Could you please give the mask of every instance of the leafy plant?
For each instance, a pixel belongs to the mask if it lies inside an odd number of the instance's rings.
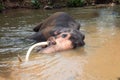
[[[0,13],[4,8],[4,7],[0,2]]]
[[[32,4],[32,6],[36,9],[40,8],[40,4],[41,5],[39,1],[37,0],[31,0]]]
[[[82,0],[68,0],[67,2],[67,6],[70,7],[80,7],[84,5],[84,1]]]

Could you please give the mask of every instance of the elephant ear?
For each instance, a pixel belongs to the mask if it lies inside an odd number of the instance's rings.
[[[43,23],[44,22],[40,22],[38,25],[33,28],[33,31],[38,32],[40,29]]]

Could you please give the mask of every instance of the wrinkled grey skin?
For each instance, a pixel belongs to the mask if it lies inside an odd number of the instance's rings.
[[[75,48],[81,46],[83,46],[85,44],[84,41],[85,36],[79,31],[80,27],[80,24],[76,22],[73,18],[66,13],[64,12],[59,12],[55,13],[43,21],[39,24],[33,29],[36,33],[35,34],[31,36],[31,40],[32,39],[38,42],[47,41],[51,42],[50,43],[50,45],[46,47],[44,47],[42,51],[44,52],[42,53],[47,52],[49,53],[54,52],[61,51],[70,49]],[[56,48],[56,49],[56,50],[53,49],[52,51],[51,48],[52,47]],[[57,47],[60,47],[61,46],[61,48],[59,49],[58,50]],[[51,36],[53,38],[55,38],[50,40]],[[69,43],[65,45],[63,45],[67,42]],[[67,32],[67,36],[64,36],[66,34]],[[62,43],[60,44],[58,46],[58,43]],[[62,44],[63,44],[62,47],[61,44]],[[64,35],[62,35],[63,33]],[[49,46],[49,50],[48,48]],[[67,47],[64,47],[65,46]],[[63,47],[65,48],[62,48]]]

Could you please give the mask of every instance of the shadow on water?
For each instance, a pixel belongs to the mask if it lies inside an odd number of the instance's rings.
[[[119,61],[120,61],[119,57],[120,53],[119,54],[120,44],[120,36],[119,38],[120,32],[120,15],[119,6],[114,8],[96,9],[73,8],[69,9],[65,8],[63,9],[47,11],[41,10],[25,10],[21,9],[15,10],[11,10],[7,12],[4,12],[4,14],[0,14],[0,67],[0,80],[25,80],[23,79],[30,80],[118,80],[116,79],[120,77],[120,68],[119,70],[120,65]],[[85,34],[86,38],[85,40],[86,44],[84,47],[75,49],[76,50],[71,50],[54,54],[40,54],[34,53],[30,56],[30,60],[29,62],[25,62],[19,63],[16,56],[19,54],[23,57],[21,58],[24,59],[26,51],[34,42],[27,39],[26,37],[27,37],[34,33],[31,29],[42,20],[46,18],[53,13],[58,11],[64,11],[68,13],[73,17],[79,22],[81,23],[81,31]]]

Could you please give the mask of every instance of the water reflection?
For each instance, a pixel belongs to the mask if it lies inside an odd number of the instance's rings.
[[[57,80],[55,79],[59,80],[63,79],[61,80],[70,80],[68,79],[72,80],[76,79],[78,75],[80,77],[83,71],[82,72],[83,65],[85,62],[84,58],[83,60],[82,57],[78,56],[74,56],[76,55],[69,57],[71,56],[67,56],[56,54],[58,55],[56,55],[53,57],[47,57],[46,59],[44,58],[45,59],[41,61],[37,61],[41,63],[31,66],[30,66],[31,68],[26,69],[28,68],[24,68],[24,71],[22,71],[22,74],[26,74],[33,77],[29,77],[29,79],[28,80],[32,78],[35,80],[40,80],[38,79],[45,80],[43,79],[48,80]],[[35,70],[34,74],[32,70],[31,72],[31,69],[32,68],[34,70]],[[30,73],[32,72],[32,74]]]
[[[5,14],[0,14],[0,67],[0,80],[25,80],[23,79],[30,80],[113,80],[111,79],[115,80],[119,77],[120,73],[119,70],[120,65],[119,60],[120,39],[119,34],[120,36],[120,17],[119,19],[120,14],[119,10],[117,8],[113,9],[91,9],[75,8],[69,9],[64,9],[56,10],[52,11],[32,10],[17,10],[9,11],[9,13],[6,12]],[[81,23],[81,31],[85,34],[86,38],[85,40],[86,44],[83,48],[78,48],[74,50],[67,51],[54,54],[41,54],[33,53],[30,57],[30,61],[28,62],[19,63],[17,59],[17,54],[20,54],[23,60],[26,52],[29,46],[31,46],[34,42],[27,39],[25,38],[28,36],[32,34],[33,34],[32,28],[39,22],[53,13],[58,11],[63,11],[67,12],[74,17],[77,21]]]

